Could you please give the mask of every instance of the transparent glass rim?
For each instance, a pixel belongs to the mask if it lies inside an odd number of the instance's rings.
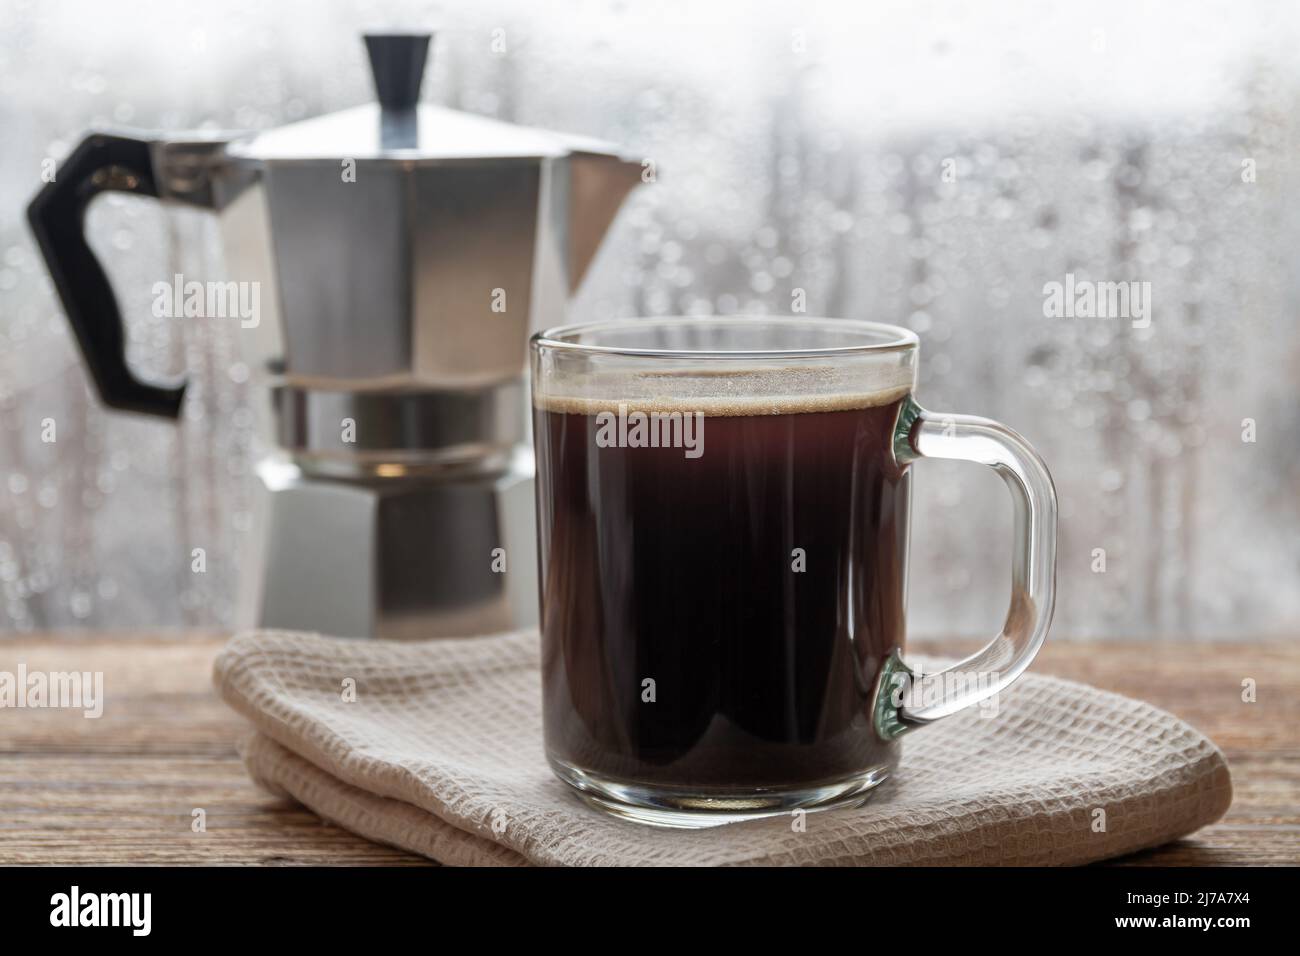
[[[533,348],[575,353],[654,358],[737,359],[741,360],[806,358],[903,352],[917,348],[920,341],[914,332],[904,328],[874,321],[823,317],[800,317],[764,315],[681,315],[616,319],[563,325],[537,332],[530,340]],[[839,332],[857,332],[879,339],[851,345],[790,349],[736,350],[721,349],[655,349],[593,344],[573,340],[577,335],[632,328],[677,327],[704,323],[741,326],[746,325],[777,324],[796,329],[814,329]]]

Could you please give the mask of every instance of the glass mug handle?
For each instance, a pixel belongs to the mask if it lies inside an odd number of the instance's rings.
[[[1014,523],[1011,600],[1007,618],[1000,633],[980,651],[946,669],[919,677],[895,652],[883,668],[875,709],[876,729],[887,740],[993,696],[1011,684],[1030,664],[1046,637],[1054,609],[1057,507],[1054,485],[1044,462],[1022,436],[993,420],[970,416],[939,414],[924,410],[909,397],[901,408],[894,434],[894,457],[901,467],[924,457],[978,462],[994,469],[1005,482],[1012,496]]]

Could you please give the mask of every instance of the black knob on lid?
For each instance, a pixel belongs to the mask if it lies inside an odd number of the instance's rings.
[[[364,34],[378,100],[384,110],[409,110],[417,104],[431,36],[429,33],[396,33]]]

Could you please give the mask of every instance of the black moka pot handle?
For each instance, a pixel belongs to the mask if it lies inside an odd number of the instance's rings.
[[[154,385],[137,378],[126,363],[124,325],[115,295],[104,270],[88,244],[84,232],[85,212],[91,200],[101,192],[114,191],[159,198],[148,141],[94,132],[85,138],[57,171],[55,180],[46,184],[28,206],[28,220],[102,401],[109,407],[177,419],[185,388]]]

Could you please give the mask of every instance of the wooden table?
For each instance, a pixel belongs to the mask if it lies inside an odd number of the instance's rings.
[[[84,719],[78,711],[0,709],[0,864],[423,864],[419,858],[368,842],[323,822],[298,806],[266,795],[249,781],[234,748],[245,724],[216,698],[210,683],[211,663],[223,639],[212,635],[176,634],[134,636],[87,633],[0,638],[0,671],[16,672],[21,661],[31,671],[103,671],[107,706],[100,720]],[[1184,718],[1214,739],[1228,755],[1236,796],[1227,817],[1184,840],[1117,861],[1129,865],[1300,864],[1300,642],[1199,643],[1072,642],[1055,637],[1044,649],[1034,668],[1145,699]],[[969,646],[916,641],[916,651],[956,654]],[[1242,703],[1242,680],[1256,680],[1258,702]],[[206,810],[206,833],[191,830],[194,809]]]

